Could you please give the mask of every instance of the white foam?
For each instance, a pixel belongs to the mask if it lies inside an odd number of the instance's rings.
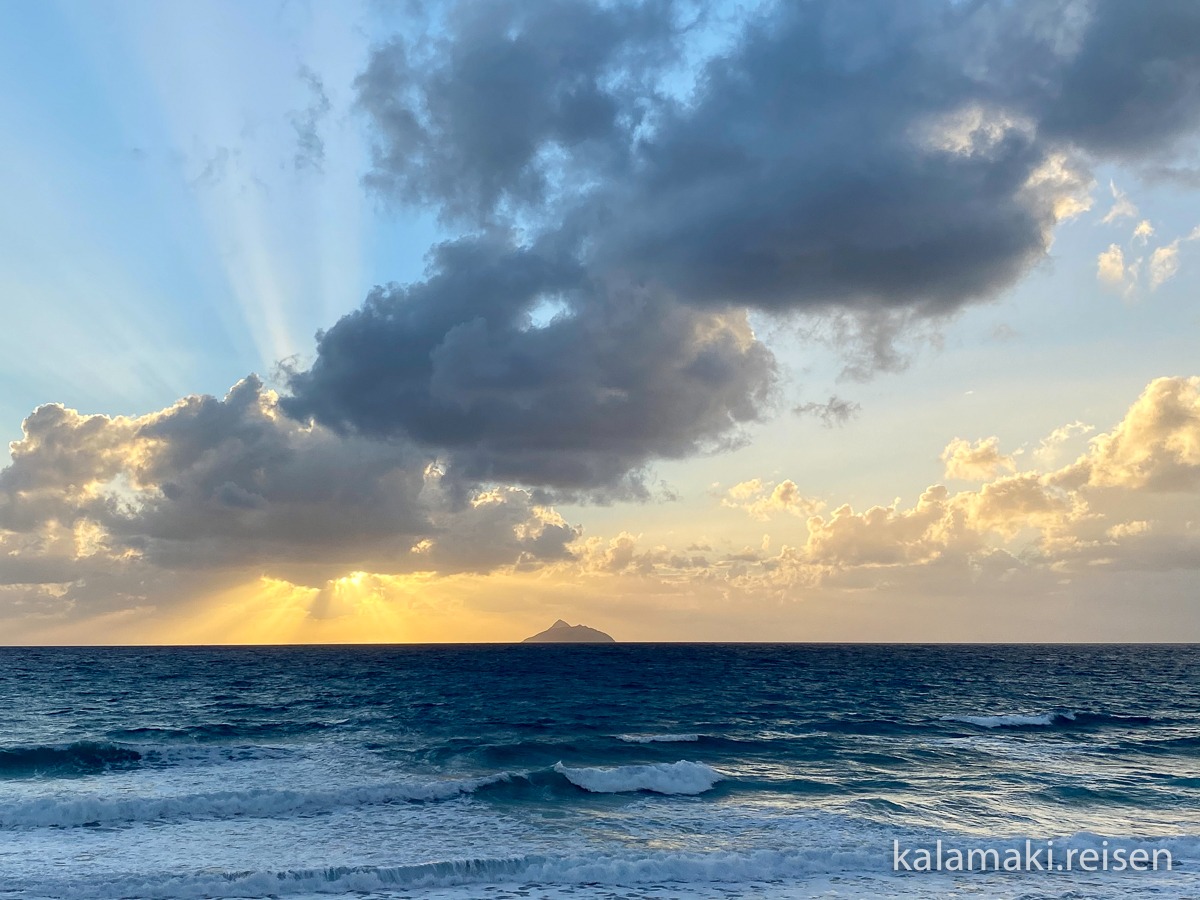
[[[863,866],[869,863],[866,853],[833,859],[817,853],[763,850],[746,853],[717,852],[709,853],[668,852],[656,854],[635,853],[628,855],[592,854],[562,857],[531,856],[504,858],[463,859],[396,867],[346,866],[297,870],[194,873],[190,875],[129,876],[103,881],[56,883],[53,887],[56,896],[71,896],[77,900],[115,897],[189,900],[320,894],[344,895],[353,892],[419,891],[465,885],[530,885],[614,885],[739,883],[794,877]]]
[[[638,744],[657,743],[696,742],[700,740],[701,735],[693,733],[675,734],[670,733],[666,734],[621,734],[616,736],[619,741]]]
[[[86,825],[185,819],[257,818],[318,812],[348,806],[371,804],[446,800],[472,793],[482,787],[519,777],[510,772],[462,780],[411,781],[353,786],[336,790],[310,791],[271,789],[212,792],[186,795],[115,797],[88,795],[45,797],[0,806],[0,828],[70,827]]]
[[[187,874],[147,873],[106,879],[61,877],[24,884],[6,883],[5,887],[37,896],[68,896],[78,900],[108,900],[113,897],[182,900],[366,893],[379,896],[397,896],[393,891],[426,893],[439,888],[475,886],[469,896],[505,896],[495,889],[503,885],[520,886],[517,896],[530,896],[530,886],[572,885],[599,889],[582,895],[572,890],[571,896],[613,896],[612,886],[676,885],[666,896],[693,896],[693,888],[704,884],[737,886],[739,895],[751,884],[769,882],[773,887],[768,896],[816,896],[814,892],[788,893],[789,881],[797,888],[814,885],[814,877],[838,875],[840,896],[898,896],[907,882],[920,885],[910,896],[949,895],[956,887],[933,876],[913,879],[891,870],[891,857],[873,843],[855,848],[798,847],[781,850],[686,852],[682,851],[540,855],[446,860],[421,864],[393,866],[337,866],[317,868],[228,872],[210,871]],[[1196,838],[1111,838],[1111,845],[1169,848],[1178,860],[1196,850]],[[1173,887],[1197,885],[1196,874],[1178,871],[1138,874],[1138,880],[1157,895],[1156,873]],[[1103,847],[1100,836],[1082,833],[1056,842],[1056,846]],[[974,877],[989,888],[1015,883],[1009,876],[999,883],[980,872]],[[855,890],[856,879],[872,879],[866,890]],[[1030,896],[1026,881],[1020,891],[1002,896]],[[1113,878],[1111,896],[1121,896],[1118,881]],[[1003,846],[1020,846],[1016,837]],[[1054,875],[1069,882],[1071,875]],[[539,889],[538,896],[552,896]]]
[[[943,717],[943,721],[959,722],[986,728],[1040,726],[1048,726],[1065,721],[1074,721],[1075,717],[1074,713],[1068,712],[1050,712],[1039,714],[1013,714],[949,716]]]
[[[676,795],[696,795],[709,790],[727,776],[706,764],[684,760],[673,763],[622,766],[610,769],[565,767],[561,761],[553,769],[578,787],[594,793],[615,793],[644,791]]]

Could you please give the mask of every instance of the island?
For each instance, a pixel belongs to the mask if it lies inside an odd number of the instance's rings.
[[[522,643],[610,643],[615,642],[614,638],[599,630],[583,625],[571,625],[560,618],[548,629],[525,639]]]

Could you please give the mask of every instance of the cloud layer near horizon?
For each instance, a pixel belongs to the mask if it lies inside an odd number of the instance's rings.
[[[240,586],[257,598],[277,592],[303,620],[355,622],[365,597],[383,603],[412,593],[405,576],[420,575],[425,595],[475,582],[479,597],[456,606],[496,612],[529,604],[486,587],[493,582],[533,593],[601,594],[609,584],[614,603],[674,603],[676,597],[723,597],[753,609],[764,603],[829,601],[845,592],[886,604],[932,597],[997,596],[1019,587],[1024,596],[1085,596],[1098,578],[1115,579],[1123,572],[1157,577],[1200,570],[1200,525],[1194,514],[1200,487],[1200,376],[1152,381],[1116,426],[1093,437],[1077,459],[1057,468],[1013,470],[1020,455],[1001,454],[999,438],[951,442],[942,457],[979,486],[956,492],[934,483],[910,507],[897,503],[859,511],[806,494],[802,481],[750,479],[727,490],[718,506],[746,513],[748,527],[770,530],[757,546],[715,546],[693,532],[680,532],[674,544],[646,546],[637,535],[589,536],[523,490],[499,486],[461,499],[443,489],[441,472],[431,465],[416,479],[376,442],[299,426],[278,411],[275,398],[253,379],[239,383],[224,400],[193,397],[158,413],[134,419],[83,416],[59,406],[42,407],[25,422],[25,438],[13,446],[14,464],[0,474],[0,592],[10,613],[29,617],[23,624],[83,622],[122,610],[146,618],[169,614],[173,595],[196,598]],[[329,481],[329,453],[340,457],[337,480]],[[1085,431],[1077,422],[1059,431]],[[431,622],[444,612],[425,610]]]
[[[1013,456],[1000,453],[996,436],[972,442],[954,439],[943,455],[953,476],[980,481],[976,487],[954,492],[941,484],[929,485],[911,506],[897,502],[860,511],[807,494],[796,481],[749,480],[731,487],[720,500],[723,507],[742,510],[769,532],[758,546],[686,558],[666,547],[642,547],[633,535],[586,543],[582,558],[594,567],[647,581],[703,587],[750,606],[766,597],[787,601],[869,606],[882,621],[901,621],[910,605],[937,607],[939,616],[966,618],[950,636],[960,640],[1020,639],[1022,622],[1059,601],[1083,617],[1104,608],[1100,629],[1078,621],[1083,639],[1171,639],[1173,624],[1136,621],[1139,608],[1123,590],[1141,591],[1147,609],[1190,604],[1191,597],[1178,595],[1179,579],[1193,579],[1200,568],[1200,524],[1195,515],[1200,487],[1200,378],[1173,377],[1153,380],[1112,429],[1094,436],[1076,460],[1058,468],[1016,470]],[[898,639],[947,638],[933,623],[917,615],[913,632],[877,634],[877,638]],[[1049,639],[1072,639],[1070,619],[1048,618]],[[1020,609],[1001,634],[986,632],[1006,608]],[[1052,434],[1087,430],[1075,422]],[[797,533],[794,516],[804,518],[804,528]],[[969,617],[981,616],[973,631]]]

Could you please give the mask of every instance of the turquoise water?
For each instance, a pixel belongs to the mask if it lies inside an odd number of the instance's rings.
[[[791,645],[623,645],[286,648],[0,649],[0,898],[506,897],[868,897],[883,896],[1084,897],[1200,897],[1200,647],[907,647]],[[1153,872],[895,872],[893,844],[931,848],[939,838],[949,847],[999,849],[1052,839],[1059,850],[1170,850],[1172,869]]]

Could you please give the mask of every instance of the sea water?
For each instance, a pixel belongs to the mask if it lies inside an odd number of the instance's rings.
[[[0,649],[0,898],[313,898],[974,897],[1200,897],[1200,648],[1175,646],[614,645]],[[1053,847],[1055,851],[1169,851],[1171,868],[1154,871],[909,871],[895,860],[900,849],[934,846],[961,848]]]

